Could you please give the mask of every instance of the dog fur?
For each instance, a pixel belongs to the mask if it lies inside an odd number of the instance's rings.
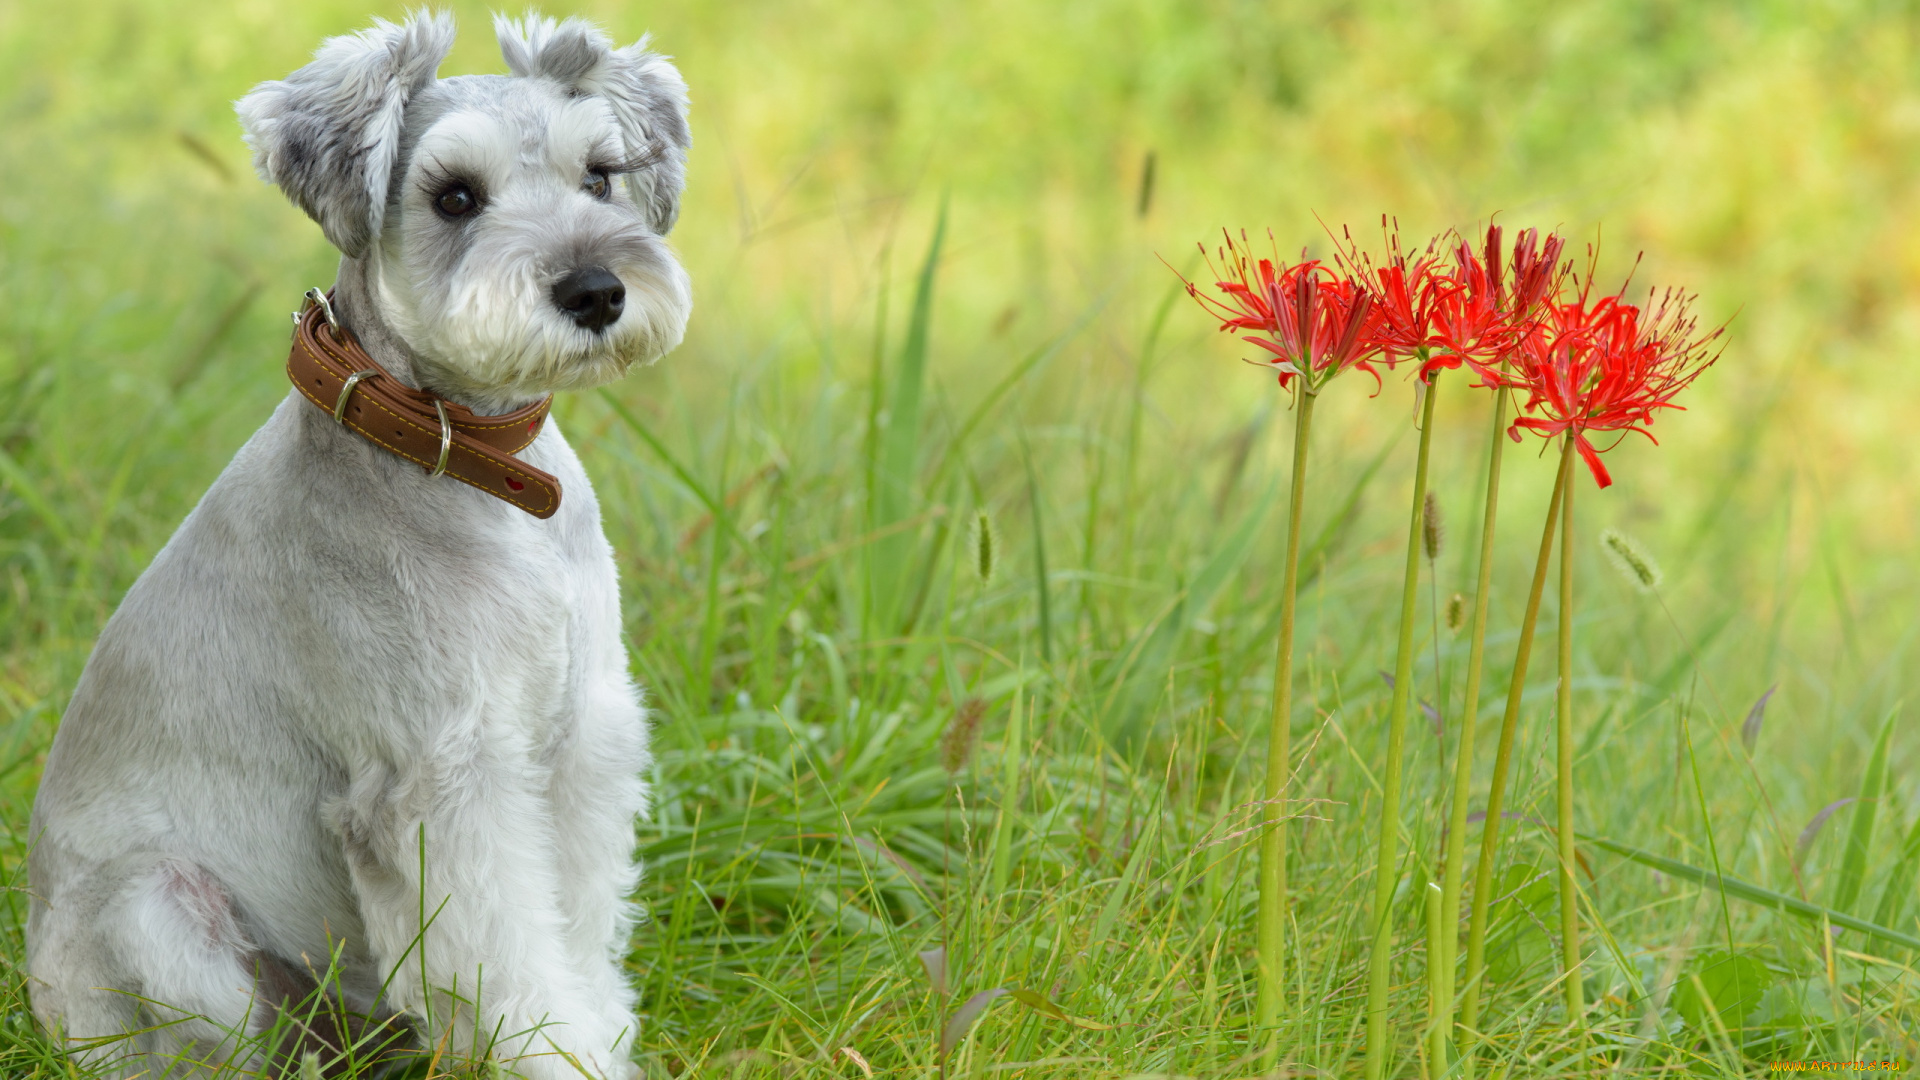
[[[381,450],[290,392],[159,553],[102,632],[51,749],[31,824],[28,962],[35,1014],[85,1056],[124,1075],[173,1076],[271,1057],[234,1039],[265,1031],[281,1007],[322,981],[334,956],[333,1003],[368,1018],[398,1013],[431,1046],[486,1049],[524,1077],[630,1077],[635,997],[623,970],[636,877],[633,824],[645,801],[646,719],[623,646],[615,565],[587,475],[553,421],[520,456],[561,479],[565,500],[547,521]],[[455,35],[451,17],[425,13],[324,42],[306,68],[257,87],[236,105],[261,174],[313,217],[343,256],[332,302],[369,354],[401,380],[494,415],[558,390],[602,384],[678,345],[691,308],[690,283],[664,239],[677,217],[688,137],[684,82],[643,42],[621,50],[583,21],[495,20],[510,75],[435,77]],[[557,307],[555,281],[584,266],[610,269],[627,291],[623,314],[591,330]],[[449,183],[470,187],[480,209],[455,220],[435,207]]]

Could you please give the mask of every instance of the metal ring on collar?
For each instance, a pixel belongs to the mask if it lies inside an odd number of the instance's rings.
[[[337,318],[326,293],[317,287],[312,287],[305,294],[305,299],[311,304],[320,308],[325,320],[337,337],[341,331],[341,326]]]
[[[333,411],[333,415],[336,422],[344,425],[344,413],[351,394],[356,385],[363,380],[380,373],[377,369],[362,369],[351,374],[346,380],[339,394]]]
[[[442,400],[435,399],[434,403],[441,429],[440,450],[438,460],[429,476],[438,477],[446,471],[452,441],[452,429]]]

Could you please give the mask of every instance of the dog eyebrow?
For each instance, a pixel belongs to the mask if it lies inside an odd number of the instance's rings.
[[[639,172],[659,162],[664,157],[665,149],[657,140],[649,139],[647,143],[640,151],[628,155],[623,158],[609,160],[596,158],[590,162],[590,167],[604,172],[610,175],[623,175]]]
[[[476,195],[484,197],[483,183],[472,169],[448,167],[436,153],[421,161],[418,180],[424,189],[435,190],[456,183],[465,184],[474,190]]]

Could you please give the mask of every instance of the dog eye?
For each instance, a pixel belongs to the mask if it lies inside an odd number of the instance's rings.
[[[471,189],[464,185],[454,185],[439,194],[434,203],[439,212],[448,217],[460,217],[473,211],[477,206],[477,201]]]
[[[610,192],[610,182],[606,172],[596,169],[588,172],[584,178],[582,186],[590,195],[597,199],[606,199]]]

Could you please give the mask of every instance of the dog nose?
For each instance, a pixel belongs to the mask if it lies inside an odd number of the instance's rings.
[[[589,330],[598,331],[619,320],[624,306],[625,289],[620,279],[603,267],[588,267],[573,271],[554,285],[553,301],[580,326]]]

